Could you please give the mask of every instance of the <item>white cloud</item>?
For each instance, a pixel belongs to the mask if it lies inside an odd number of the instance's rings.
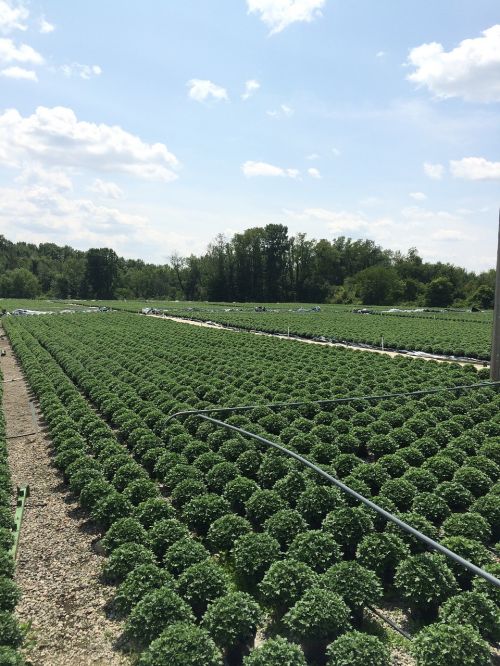
[[[409,195],[411,198],[417,201],[422,201],[427,199],[427,197],[424,193],[420,192],[413,192],[409,193]]]
[[[14,180],[25,185],[43,185],[59,191],[73,190],[73,184],[71,179],[67,172],[58,168],[45,168],[39,163],[33,162],[25,166],[20,175]]]
[[[39,81],[36,73],[34,70],[30,70],[17,66],[13,66],[4,69],[0,71],[0,75],[8,78],[30,80],[35,82]]]
[[[245,92],[240,97],[245,101],[255,94],[260,87],[260,83],[256,80],[251,80],[245,81]]]
[[[242,171],[246,177],[254,177],[258,176],[273,177],[288,177],[294,179],[298,177],[301,173],[296,169],[279,167],[265,162],[247,161],[241,166]]]
[[[467,234],[457,229],[441,229],[431,234],[431,238],[434,240],[451,242],[469,240],[470,238]]]
[[[435,225],[448,223],[458,221],[458,216],[447,211],[434,211],[426,209],[416,205],[403,208],[401,212],[401,215],[408,220],[419,223],[424,222],[430,222]]]
[[[386,54],[386,52],[382,50],[376,53],[376,57],[379,58],[383,58]]]
[[[317,179],[321,179],[321,175],[320,172],[317,168],[308,168],[307,173],[313,178]]]
[[[458,178],[475,181],[480,180],[500,180],[500,162],[492,162],[480,157],[470,157],[459,160],[450,160],[450,171],[453,177]]]
[[[9,32],[15,30],[20,30],[24,31],[28,28],[24,22],[29,16],[29,11],[21,4],[17,4],[14,6],[11,2],[4,0],[0,0],[0,32]]]
[[[316,160],[320,158],[320,155],[317,153],[312,153],[306,156],[306,158],[307,160],[312,161]]]
[[[123,198],[124,194],[122,189],[115,183],[110,181],[104,181],[98,178],[94,180],[92,185],[88,187],[88,190],[96,193],[106,198],[115,199],[119,199]]]
[[[259,14],[261,19],[270,29],[270,35],[280,32],[294,22],[310,22],[314,19],[321,16],[321,9],[324,7],[326,0],[247,0],[248,13],[254,13]]]
[[[189,88],[188,96],[192,99],[199,102],[206,101],[210,99],[218,101],[222,101],[223,100],[228,101],[228,95],[226,89],[213,83],[209,80],[192,79],[186,84]]]
[[[444,165],[437,163],[429,163],[425,162],[423,166],[425,174],[430,178],[436,180],[441,180],[444,174]]]
[[[75,63],[63,65],[60,69],[67,78],[73,77],[73,76],[88,80],[94,77],[102,75],[102,68],[98,65],[85,65],[75,62]]]
[[[332,153],[337,157],[339,157],[341,155],[341,151],[338,148],[334,147],[332,149]]]
[[[294,114],[294,110],[289,106],[285,104],[281,104],[278,110],[270,110],[266,111],[267,115],[273,118],[291,117]]]
[[[85,168],[102,172],[124,172],[147,180],[170,181],[177,177],[174,171],[179,165],[177,158],[161,143],[149,144],[118,126],[112,126],[78,120],[73,110],[65,107],[38,107],[33,115],[24,117],[14,108],[0,114],[0,159],[6,167],[21,168],[29,161],[34,161],[46,167],[68,167]]]
[[[446,53],[442,44],[435,42],[423,44],[411,50],[408,57],[408,64],[416,69],[407,77],[410,81],[428,88],[432,93],[441,98],[460,97],[468,101],[483,102],[491,102],[500,101],[500,23],[482,32],[482,37],[464,40],[455,48]]]
[[[42,16],[39,21],[39,32],[43,34],[47,34],[52,32],[55,30],[55,26],[49,22]]]
[[[41,65],[44,61],[43,57],[34,49],[30,45],[22,44],[17,47],[11,38],[0,38],[0,62],[5,63],[17,62],[28,63],[34,65]]]
[[[325,222],[328,229],[335,234],[355,232],[362,235],[367,234],[370,238],[379,230],[392,227],[395,223],[389,218],[380,218],[373,220],[369,218],[360,212],[342,211],[335,211],[323,208],[306,208],[301,215],[305,219],[311,219]]]

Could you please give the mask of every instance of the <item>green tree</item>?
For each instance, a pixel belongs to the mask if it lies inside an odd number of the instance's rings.
[[[33,298],[39,295],[41,290],[39,281],[30,271],[24,268],[19,268],[7,271],[0,279],[0,295],[4,297],[17,298]]]
[[[84,280],[90,296],[99,299],[113,299],[115,284],[118,274],[118,257],[112,249],[104,248],[97,249],[92,247],[86,254],[86,263]]]
[[[471,305],[474,305],[482,309],[493,309],[494,305],[495,291],[492,287],[485,285],[480,285],[473,295],[470,300]]]
[[[363,303],[370,305],[387,305],[396,302],[401,298],[403,286],[394,268],[382,266],[372,266],[361,271],[355,277],[358,293]]]
[[[425,293],[425,302],[427,306],[434,307],[448,307],[453,301],[455,289],[451,280],[443,276],[434,279],[427,285]]]

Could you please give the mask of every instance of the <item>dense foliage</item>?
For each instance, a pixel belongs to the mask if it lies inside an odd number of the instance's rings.
[[[493,598],[474,582],[474,596],[461,600],[474,581],[439,556],[421,552],[416,543],[297,464],[195,418],[165,422],[167,415],[184,409],[378,394],[468,384],[478,380],[475,369],[296,344],[267,338],[247,337],[124,314],[6,319],[5,327],[43,411],[54,445],[56,463],[85,508],[98,519],[107,556],[103,574],[116,587],[115,606],[126,615],[127,637],[145,650],[139,664],[181,663],[171,656],[176,648],[186,664],[219,663],[236,648],[249,647],[257,629],[270,628],[269,659],[289,655],[290,663],[300,665],[302,655],[283,639],[300,642],[308,659],[312,644],[331,644],[330,660],[361,649],[352,628],[363,631],[364,608],[396,593],[415,613],[428,608],[436,614],[419,613],[422,625],[439,618],[454,623],[457,610],[481,612],[491,637],[497,629],[491,614]],[[489,462],[500,458],[499,394],[491,387],[472,391],[459,390],[419,397],[291,407],[276,412],[264,406],[228,417],[228,421],[295,448],[419,528],[451,545],[480,566],[490,566],[496,526],[497,469],[494,464],[481,464],[486,450]],[[381,435],[391,438],[390,452],[370,449],[369,443]],[[250,665],[265,654],[266,643],[248,656]],[[435,659],[443,658],[445,644],[436,639]],[[386,658],[373,642],[373,660]],[[182,627],[177,638],[170,629]]]

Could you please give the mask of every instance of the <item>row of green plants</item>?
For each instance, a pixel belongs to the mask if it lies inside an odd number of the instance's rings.
[[[237,311],[222,307],[197,310],[177,307],[166,313],[199,321],[213,321],[226,326],[236,327],[246,330],[257,330],[274,334],[288,334],[306,338],[325,337],[328,341],[352,344],[358,343],[391,349],[418,351],[441,355],[475,358],[488,360],[490,356],[491,330],[491,320],[485,322],[476,319],[462,320],[438,317],[398,316],[390,314],[357,314],[348,310],[325,309],[320,312],[299,312],[276,311],[256,312],[251,310]]]
[[[24,662],[18,650],[23,642],[23,632],[15,615],[15,608],[20,598],[20,591],[14,580],[14,570],[15,564],[12,554],[15,525],[11,506],[12,504],[13,490],[9,468],[4,415],[0,411],[0,666],[21,666]],[[3,375],[0,370],[0,403],[3,395]]]
[[[301,660],[327,648],[332,664],[344,663],[337,654],[359,653],[367,638],[363,623],[363,606],[396,595],[407,603],[421,624],[438,619],[418,634],[415,646],[420,664],[488,663],[488,647],[476,632],[493,641],[498,629],[498,610],[490,589],[434,555],[424,554],[418,546],[301,469],[273,453],[194,418],[164,426],[164,415],[179,409],[237,402],[267,401],[286,381],[285,399],[318,397],[322,383],[327,394],[388,390],[409,390],[438,384],[461,385],[476,379],[475,371],[399,359],[369,358],[359,353],[319,349],[290,351],[277,340],[245,340],[216,331],[196,330],[168,323],[117,315],[110,321],[87,319],[9,323],[9,329],[29,340],[34,354],[45,356],[48,374],[57,362],[116,429],[137,460],[130,469],[130,458],[113,461],[111,483],[134,485],[135,499],[145,501],[142,488],[153,488],[144,470],[149,471],[169,498],[172,514],[131,523],[128,515],[110,522],[104,542],[111,555],[106,566],[106,578],[120,584],[116,598],[130,613],[128,624],[139,606],[137,628],[156,615],[164,600],[141,606],[135,593],[144,577],[155,589],[169,587],[189,605],[199,625],[228,656],[245,649],[266,616],[268,631],[283,638],[271,639],[248,656],[249,663],[283,663],[283,650],[300,650],[283,637],[302,644]],[[262,407],[247,416],[230,416],[229,421],[283,442],[321,464],[431,536],[444,536],[449,546],[480,565],[491,566],[492,558],[485,545],[494,541],[498,469],[494,462],[482,473],[486,460],[498,460],[497,393],[485,389],[472,393],[438,395],[410,402],[403,400],[293,409],[276,412]],[[216,637],[226,618],[246,615],[226,599],[233,594],[245,595],[238,603],[250,605],[246,630],[225,629],[232,637]],[[151,664],[170,656],[175,632],[159,639],[163,624],[142,659]],[[387,664],[387,649],[373,637],[373,664]],[[306,384],[304,374],[322,360],[326,370]],[[463,626],[455,631],[450,658],[448,634],[460,615]],[[211,584],[218,591],[208,608],[199,606],[210,599]],[[177,582],[165,582],[157,572],[159,562],[161,573],[172,575]],[[180,580],[188,572],[193,576],[192,586]],[[384,441],[391,441],[392,453],[383,451]],[[434,645],[432,654],[424,652],[429,641]],[[476,517],[466,510],[474,503]],[[472,414],[471,423],[458,418]],[[475,503],[486,498],[486,508]],[[42,352],[37,340],[51,353]],[[465,467],[467,474],[454,478]]]

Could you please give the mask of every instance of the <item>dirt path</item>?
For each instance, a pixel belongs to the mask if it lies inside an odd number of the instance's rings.
[[[10,469],[14,486],[30,484],[31,495],[27,501],[21,533],[16,573],[16,580],[24,595],[16,610],[22,623],[31,623],[30,639],[25,649],[25,657],[32,666],[115,666],[129,664],[129,659],[113,650],[113,644],[120,633],[120,624],[106,618],[104,607],[111,593],[111,589],[98,583],[98,577],[104,560],[93,551],[92,543],[97,533],[63,483],[60,475],[51,464],[51,444],[44,432],[37,406],[24,379],[19,365],[13,354],[8,339],[0,339],[0,346],[6,349],[7,355],[1,358],[4,386],[3,406],[6,420]],[[36,430],[34,435],[23,435]]]
[[[472,365],[477,369],[483,369],[489,367],[489,363],[485,364],[481,362],[465,361],[459,361],[451,359],[443,358],[433,355],[426,355],[422,352],[410,352],[406,353],[367,347],[359,346],[354,343],[350,344],[331,342],[324,342],[292,335],[290,337],[285,334],[278,334],[268,333],[264,331],[240,329],[236,327],[196,320],[170,315],[144,315],[164,319],[169,319],[181,323],[185,323],[197,326],[250,334],[276,338],[316,345],[331,347],[339,347],[354,350],[374,353],[386,355],[392,357],[403,356],[407,358],[416,358],[428,361],[432,360],[437,362],[448,363],[455,363],[463,366]]]

